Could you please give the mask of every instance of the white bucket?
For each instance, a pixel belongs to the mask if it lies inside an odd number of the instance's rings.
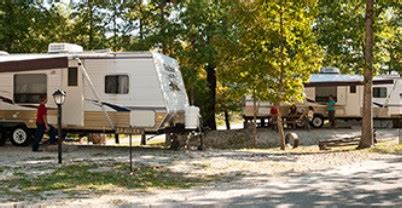
[[[185,128],[188,129],[197,129],[199,126],[199,114],[200,110],[198,107],[194,106],[189,106],[185,108]]]

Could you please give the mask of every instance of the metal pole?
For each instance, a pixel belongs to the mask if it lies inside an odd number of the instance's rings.
[[[62,109],[61,104],[57,104],[58,110],[58,163],[61,164],[62,162],[62,129],[61,125],[62,121]]]
[[[133,171],[132,164],[132,135],[130,132],[129,137],[129,144],[130,148],[129,146],[130,152],[130,171],[132,172]]]
[[[146,145],[146,134],[143,132],[141,135],[141,145]]]
[[[119,141],[119,134],[117,133],[115,133],[114,137],[115,135],[115,143],[117,144],[121,143]]]

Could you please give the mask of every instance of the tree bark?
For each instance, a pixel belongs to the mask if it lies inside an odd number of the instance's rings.
[[[216,130],[215,110],[216,100],[216,82],[217,82],[216,78],[215,65],[214,65],[210,63],[206,65],[207,79],[207,80],[210,93],[209,99],[209,103],[207,106],[207,117],[206,121],[209,128],[213,129],[211,130]]]
[[[277,126],[280,140],[280,148],[281,150],[285,150],[285,137],[283,124],[282,117],[282,113],[280,109],[280,105],[278,104],[275,105],[278,110],[277,122]]]
[[[94,49],[93,38],[94,35],[93,32],[94,29],[92,28],[94,27],[93,22],[94,16],[93,12],[94,14],[93,8],[91,2],[92,1],[88,1],[88,7],[90,12],[89,15],[89,44],[88,48],[90,49]]]
[[[114,7],[113,20],[113,34],[114,32],[113,41],[113,50],[116,51],[117,51],[117,29],[118,31],[117,26],[117,7],[116,5],[112,6]]]
[[[373,138],[373,130],[372,107],[372,89],[373,67],[373,8],[374,0],[367,0],[366,3],[365,33],[365,40],[364,55],[365,59],[364,78],[364,86],[363,109],[362,132],[362,136],[359,145],[357,149],[368,148],[374,145]]]
[[[280,15],[280,34],[281,38],[280,51],[280,68],[279,87],[278,85],[279,91],[279,102],[275,104],[278,110],[278,116],[277,120],[278,126],[277,124],[280,141],[280,148],[281,150],[285,150],[285,138],[283,125],[282,118],[282,113],[280,109],[281,100],[283,99],[284,88],[284,84],[283,82],[285,74],[284,73],[284,60],[285,62],[284,53],[284,35],[283,24],[284,26],[283,17],[283,8],[281,4]]]
[[[6,51],[10,53],[13,52],[13,47],[14,39],[13,30],[7,29],[6,31],[5,29],[6,40],[8,40],[3,43],[0,44],[4,44],[4,47]],[[14,11],[13,7],[9,4],[11,3],[7,3],[5,4],[6,10],[4,11],[5,15],[5,21],[8,27],[12,26],[13,27],[14,27],[13,23]]]
[[[256,120],[257,122],[257,106],[256,101],[257,103],[256,98],[256,92],[254,91],[256,91],[254,88],[253,93],[253,121],[252,125],[253,130],[252,135],[252,142],[254,147],[256,147],[256,145],[257,127]]]
[[[228,110],[224,110],[224,114],[225,118],[226,129],[229,130],[231,129],[230,124],[230,119],[229,115]]]
[[[167,53],[163,39],[165,38],[163,38],[165,34],[165,16],[164,18],[165,12],[164,10],[166,5],[166,0],[162,0],[160,4],[160,24],[161,26],[160,31],[161,41],[160,45],[161,44],[162,51],[165,55]]]
[[[143,24],[145,23],[143,23],[144,19],[143,21],[144,16],[142,12],[143,12],[142,9],[142,1],[143,0],[139,1],[139,13],[140,11],[139,20],[139,32],[140,40],[143,40],[144,38]]]

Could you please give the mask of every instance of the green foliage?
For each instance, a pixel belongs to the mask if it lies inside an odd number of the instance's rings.
[[[325,57],[323,63],[325,65],[337,66],[345,73],[360,73],[364,63],[363,53],[364,39],[365,5],[364,1],[348,1],[344,0],[340,1],[320,0],[318,6],[319,15],[314,25],[315,31],[318,36],[318,42],[325,50]],[[401,18],[401,10],[402,6],[399,1],[389,0],[381,0],[375,2],[374,21],[374,65],[377,72],[383,73],[387,71],[395,70],[401,72],[401,56],[402,50],[401,43],[402,31],[400,26]]]
[[[323,55],[323,66],[338,66],[345,73],[360,73],[364,62],[363,55],[364,21],[364,1],[340,1],[318,0],[286,1],[177,1],[157,0],[143,1],[139,0],[121,1],[117,0],[105,1],[98,0],[80,1],[71,1],[67,4],[50,1],[17,1],[5,0],[0,2],[0,49],[13,53],[46,52],[48,44],[52,42],[70,42],[80,44],[87,50],[110,47],[117,51],[149,50],[151,48],[161,48],[163,52],[176,58],[180,63],[190,102],[201,107],[204,118],[212,118],[216,112],[227,110],[239,110],[243,94],[251,94],[255,91],[258,99],[274,102],[293,102],[301,98],[303,90],[303,82],[307,81],[310,73],[318,69]],[[394,70],[402,72],[401,15],[402,4],[396,0],[377,0],[375,6],[375,45],[374,49],[375,67],[378,72]],[[283,24],[282,32],[280,28],[280,21],[281,11]]]
[[[384,143],[380,143],[374,146],[374,147],[368,150],[371,152],[386,154],[402,155],[402,144],[398,144],[387,142],[389,143],[385,142]]]
[[[71,15],[72,20],[74,21],[74,25],[71,34],[74,38],[75,36],[76,43],[82,46],[86,49],[96,49],[105,48],[106,44],[106,25],[104,21],[106,14],[102,11],[106,6],[106,2],[101,0],[90,0],[86,1],[80,1],[72,3],[73,11]]]
[[[227,48],[225,62],[227,65],[222,72],[228,80],[238,86],[240,86],[244,93],[251,94],[256,93],[256,98],[260,100],[268,100],[273,103],[292,102],[302,99],[303,85],[309,78],[310,73],[318,69],[321,58],[321,50],[316,43],[315,37],[312,31],[311,26],[315,16],[315,1],[310,1],[288,2],[278,1],[268,2],[258,1],[254,3],[247,3],[236,8],[231,14],[236,14],[236,18],[232,20],[233,24],[237,24],[235,33],[239,40],[223,42],[222,47]],[[281,20],[283,24],[281,32]],[[280,48],[283,47],[283,54]]]
[[[36,7],[36,4],[31,4],[26,1],[19,1],[15,2],[10,0],[0,1],[0,50],[4,50],[10,52],[32,52],[33,48],[31,42],[34,42],[31,37],[32,26],[35,20],[39,19],[41,16],[40,9]]]

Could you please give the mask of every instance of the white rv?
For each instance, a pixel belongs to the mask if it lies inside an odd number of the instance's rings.
[[[16,145],[28,145],[35,126],[36,110],[41,95],[48,95],[48,120],[53,126],[56,122],[56,107],[51,96],[59,88],[66,92],[65,104],[63,104],[62,123],[64,132],[88,132],[121,133],[127,132],[142,133],[156,133],[181,132],[198,128],[199,108],[189,105],[185,88],[179,66],[176,60],[156,52],[130,53],[96,52],[83,52],[82,47],[72,44],[59,43],[49,45],[49,50],[47,54],[6,54],[0,56],[0,137],[11,138],[11,142]]]
[[[320,73],[311,75],[309,82],[305,84],[305,94],[304,101],[296,104],[299,110],[304,110],[309,106],[313,106],[315,111],[315,115],[312,122],[313,127],[319,128],[323,126],[324,122],[328,117],[326,110],[326,103],[330,95],[334,96],[336,100],[336,118],[345,120],[354,119],[358,120],[362,118],[363,94],[363,77],[359,75],[344,75],[339,73],[339,71],[332,68],[323,68]],[[393,122],[393,127],[400,127],[402,118],[402,80],[399,74],[391,74],[374,77],[373,82],[373,116],[374,120],[388,120]],[[257,116],[263,125],[265,120],[270,118],[270,109],[272,105],[268,102],[262,101],[257,103]],[[252,121],[254,108],[251,96],[246,96],[243,108],[243,116],[246,122]],[[282,105],[281,110],[285,118],[291,105]]]

